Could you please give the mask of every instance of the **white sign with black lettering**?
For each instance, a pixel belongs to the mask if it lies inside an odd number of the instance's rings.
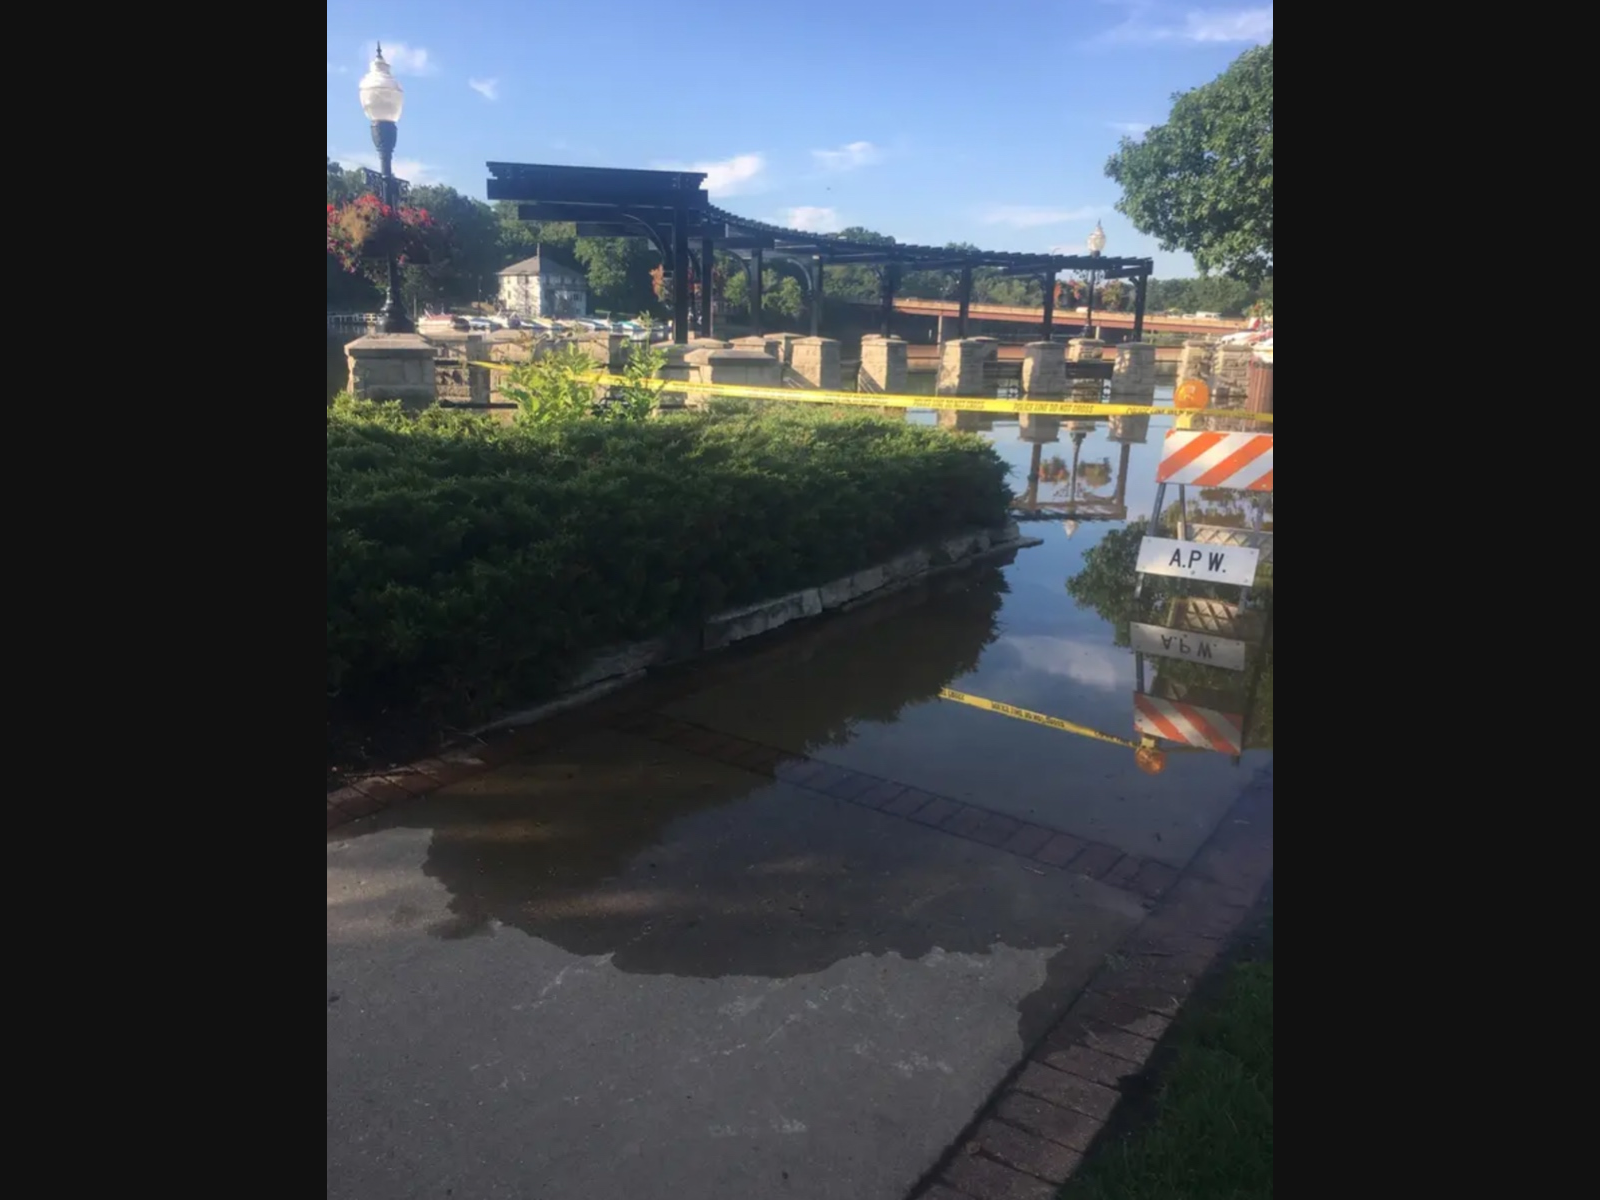
[[[1145,537],[1140,541],[1135,570],[1140,573],[1231,584],[1248,588],[1253,584],[1260,553],[1257,548],[1206,544],[1162,538]]]
[[[1235,671],[1244,671],[1246,643],[1238,640],[1137,623],[1130,623],[1130,643],[1135,651],[1156,656],[1192,661]]]

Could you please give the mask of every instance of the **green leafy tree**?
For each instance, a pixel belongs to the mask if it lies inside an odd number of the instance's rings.
[[[573,251],[573,258],[585,272],[590,290],[591,309],[614,312],[635,312],[655,301],[650,272],[660,263],[660,256],[648,240],[642,238],[577,238]]]
[[[824,266],[823,272],[825,296],[838,301],[873,302],[881,297],[881,284],[878,269],[872,266],[842,265]],[[848,227],[838,234],[839,239],[872,245],[893,245],[895,238],[861,227]]]
[[[1124,189],[1117,206],[1141,232],[1157,237],[1164,250],[1186,250],[1204,272],[1218,271],[1253,284],[1271,272],[1273,261],[1273,48],[1272,43],[1246,51],[1215,81],[1177,96],[1167,122],[1148,131],[1141,140],[1123,138],[1115,155],[1106,164],[1106,174]]]

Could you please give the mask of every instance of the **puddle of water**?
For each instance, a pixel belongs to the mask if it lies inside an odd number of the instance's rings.
[[[664,711],[688,722],[960,800],[1179,867],[1192,856],[1255,769],[1271,759],[1271,655],[1252,650],[1243,672],[1134,656],[1128,622],[1148,619],[1175,589],[1150,581],[1136,604],[1133,549],[1138,533],[1124,521],[1082,522],[1069,531],[1054,521],[1028,524],[1045,542],[1008,562],[951,577],[925,598],[904,598],[813,626],[713,679],[694,676]],[[1001,936],[1011,945],[1042,945],[1059,936],[1062,895],[1035,912],[1030,899],[1053,890],[1030,876],[1019,885],[1017,860],[919,825],[835,802],[705,758],[613,732],[522,761],[395,812],[390,822],[433,830],[424,872],[447,885],[450,914],[424,924],[438,938],[465,938],[507,924],[583,955],[613,954],[622,970],[692,974],[784,975],[821,969],[845,954],[893,952],[915,959],[935,946],[978,952]],[[1242,761],[1214,752],[1171,753],[1159,775],[1140,770],[1133,754],[1135,693],[1178,686],[1216,690],[1226,711],[1251,710]],[[1165,419],[1156,419],[1145,442],[1121,450],[1104,423],[1084,437],[1078,463],[1110,464],[1112,479],[1095,470],[1094,490],[1120,488],[1133,512],[1148,512]],[[945,687],[1061,718],[1131,744],[1113,745],[941,699]],[[1022,475],[1034,454],[1015,422],[1001,420],[986,435]]]

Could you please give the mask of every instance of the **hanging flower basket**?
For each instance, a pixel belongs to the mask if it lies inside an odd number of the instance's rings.
[[[425,209],[387,205],[370,193],[341,206],[327,205],[327,252],[339,260],[346,272],[357,273],[364,259],[382,259],[394,254],[402,264],[425,264],[433,260],[434,243],[442,239],[443,231]]]

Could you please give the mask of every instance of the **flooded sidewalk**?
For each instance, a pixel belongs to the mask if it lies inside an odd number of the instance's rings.
[[[1126,519],[1030,523],[1045,545],[677,675],[597,714],[565,740],[328,837],[328,1194],[330,1198],[623,1196],[753,1200],[765,1196],[901,1200],[1216,829],[1254,772],[1271,763],[1271,640],[1257,637],[1236,669],[1133,650],[1138,624],[1186,611],[1168,580],[1139,586]],[[1082,432],[1068,479],[1004,420],[989,433],[1045,505],[1060,487],[1142,518],[1154,503],[1160,420],[1142,445],[1112,444],[1106,424]],[[1237,754],[1172,750],[1157,773],[1137,758],[1139,695],[1149,704],[1209,703],[1248,713]],[[941,698],[944,688],[979,696],[1102,735],[1090,737]],[[1254,517],[1227,497],[1191,494],[1198,515],[1228,525]]]

